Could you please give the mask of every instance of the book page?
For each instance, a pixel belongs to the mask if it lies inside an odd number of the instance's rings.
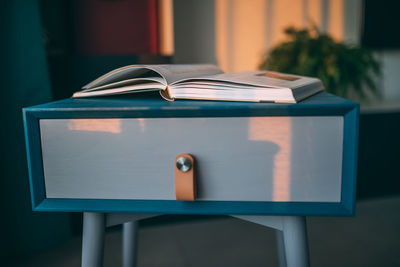
[[[103,96],[119,94],[134,93],[144,92],[157,91],[164,90],[164,85],[161,84],[156,82],[147,82],[149,83],[138,84],[119,87],[115,88],[111,88],[99,90],[85,90],[74,93],[72,97],[74,98],[85,97]]]
[[[219,68],[214,65],[202,64],[172,64],[174,65],[165,64],[163,65],[131,65],[116,69],[103,75],[85,86],[81,89],[95,89],[110,84],[112,84],[129,80],[131,81],[138,78],[159,78],[161,83],[165,86],[179,80],[186,78],[192,78],[216,74],[223,73]]]
[[[174,88],[179,88],[183,87],[188,88],[192,86],[196,87],[197,86],[211,86],[215,88],[217,90],[225,88],[236,88],[240,89],[246,87],[256,90],[259,89],[261,90],[267,88],[274,88],[276,87],[262,86],[255,85],[249,84],[242,84],[230,82],[222,81],[216,81],[200,80],[198,81],[186,81],[182,83],[175,84],[171,87]]]
[[[274,72],[264,71],[250,71],[246,72],[227,73],[208,76],[197,78],[193,78],[183,79],[178,81],[173,84],[174,86],[191,82],[207,81],[211,82],[212,81],[224,82],[237,84],[257,86],[263,87],[274,88],[289,88],[293,89],[307,84],[314,83],[321,83],[318,79],[300,76],[283,74]]]
[[[110,83],[92,88],[89,88],[82,91],[87,92],[88,92],[113,88],[119,88],[125,86],[132,86],[141,84],[146,83],[153,83],[155,82],[160,84],[158,85],[162,85],[165,89],[166,85],[164,85],[165,81],[160,77],[147,77],[145,78],[138,78],[128,79],[120,81]]]
[[[166,64],[164,65],[146,65],[146,67],[160,74],[166,81],[168,85],[172,84],[178,81],[189,78],[193,78],[207,76],[224,73],[224,72],[215,65],[205,64]]]
[[[193,87],[187,89],[181,88],[174,92],[174,98],[179,99],[192,99],[215,100],[240,101],[246,101],[254,102],[267,101],[271,102],[276,101],[283,101],[295,102],[291,93],[290,89],[285,89],[277,90],[272,88],[261,90],[252,90],[248,88],[247,89],[233,90],[226,89],[222,90],[215,90],[215,88],[197,87],[199,88]]]
[[[84,89],[90,89],[102,86],[108,84],[117,82],[130,79],[148,77],[160,77],[160,75],[148,69],[143,66],[137,65],[131,65],[122,67],[109,72],[103,75],[86,85],[81,88]]]

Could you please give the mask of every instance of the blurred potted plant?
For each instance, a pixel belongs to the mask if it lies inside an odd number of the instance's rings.
[[[349,96],[349,93],[355,95],[361,99],[366,99],[371,93],[376,96],[378,92],[374,78],[380,74],[380,64],[369,50],[354,45],[350,45],[336,41],[331,37],[318,31],[316,27],[309,29],[298,29],[291,27],[284,30],[289,40],[279,44],[266,53],[259,68],[281,72],[301,75],[317,77],[321,79],[327,91],[343,97]]]

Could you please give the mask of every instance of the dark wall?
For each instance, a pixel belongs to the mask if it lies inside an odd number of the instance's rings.
[[[363,0],[363,7],[361,35],[361,44],[364,46],[375,49],[400,49],[400,36],[398,33],[398,28],[400,24],[400,17],[398,13],[400,9],[400,1],[394,0],[385,1],[377,0]]]
[[[359,152],[357,190],[357,198],[376,197],[395,194],[400,194],[400,176],[399,172],[400,148],[400,111],[384,112],[372,114],[361,114],[360,119],[359,144]]]
[[[16,1],[0,1],[0,32],[1,36],[0,63],[0,79],[1,125],[0,148],[1,154],[0,167],[0,188],[1,218],[0,259],[5,255],[32,252],[54,246],[67,238],[70,234],[69,218],[67,214],[32,212],[31,208],[22,117],[22,108],[28,106],[46,102],[51,100],[51,92],[42,32],[39,15],[39,10],[37,1],[14,0]]]

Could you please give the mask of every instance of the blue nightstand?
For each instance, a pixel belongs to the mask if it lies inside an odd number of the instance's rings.
[[[359,106],[353,102],[322,92],[296,104],[251,103],[237,102],[191,101],[168,102],[160,99],[129,98],[68,99],[23,109],[25,126],[33,209],[39,211],[84,212],[82,266],[101,266],[104,237],[104,227],[124,223],[124,266],[134,266],[134,256],[136,220],[161,214],[218,214],[229,215],[277,229],[281,266],[309,266],[306,232],[305,216],[350,216],[354,215]],[[188,152],[196,158],[196,175],[197,195],[195,201],[176,201],[174,181],[175,156]]]

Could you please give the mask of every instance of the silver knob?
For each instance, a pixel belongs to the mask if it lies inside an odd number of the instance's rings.
[[[185,172],[189,171],[192,167],[192,163],[190,159],[186,157],[179,157],[176,161],[176,166],[180,171]]]

